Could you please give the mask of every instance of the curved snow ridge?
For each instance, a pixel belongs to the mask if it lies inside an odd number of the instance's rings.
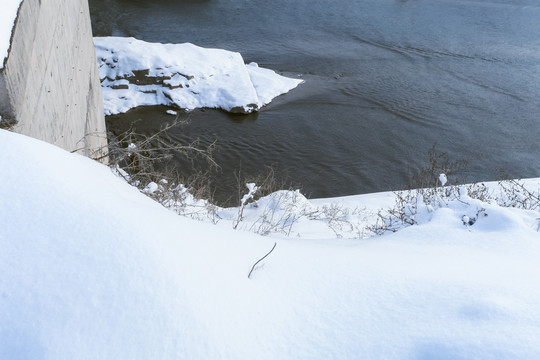
[[[195,359],[388,359],[392,360],[451,359],[540,359],[540,287],[538,212],[485,204],[488,215],[469,228],[463,225],[461,216],[468,203],[436,210],[431,221],[371,240],[322,239],[262,237],[226,227],[195,222],[174,214],[113,175],[109,168],[87,158],[19,134],[0,129],[0,275],[0,359],[157,359],[164,360]],[[351,208],[372,204],[377,210],[391,193],[381,193],[342,198],[344,204],[350,200]],[[251,267],[278,242],[274,252],[260,262],[248,279]],[[276,201],[266,197],[259,205],[265,202],[282,212]],[[310,203],[300,196],[296,205],[302,208]],[[302,224],[307,231],[315,231],[311,223]]]
[[[269,103],[272,99],[293,89],[303,81],[282,76],[271,70],[260,68],[254,63],[246,65],[240,53],[219,49],[203,48],[190,43],[173,44],[150,43],[130,37],[96,37],[94,41],[98,63],[106,115],[121,113],[138,106],[149,105],[167,105],[189,110],[197,108],[216,108],[235,113],[248,113],[259,110],[263,106]]]

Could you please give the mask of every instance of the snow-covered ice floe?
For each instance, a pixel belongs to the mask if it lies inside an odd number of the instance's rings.
[[[296,87],[302,80],[284,77],[271,70],[258,67],[255,63],[246,65],[240,53],[219,49],[203,48],[190,43],[174,44],[148,43],[134,38],[114,37],[99,37],[94,39],[104,100],[105,111],[107,115],[121,113],[138,106],[149,105],[167,105],[189,110],[197,108],[216,108],[235,113],[249,113],[258,110],[277,96],[285,93]]]

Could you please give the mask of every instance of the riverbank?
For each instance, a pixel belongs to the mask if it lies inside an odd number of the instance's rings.
[[[250,358],[265,359],[288,358],[438,359],[447,358],[520,359],[539,357],[540,320],[537,259],[540,254],[538,211],[524,210],[475,201],[434,209],[430,218],[395,233],[364,240],[265,237],[190,220],[171,213],[111,173],[110,169],[89,159],[21,135],[0,130],[0,203],[0,270],[7,275],[0,284],[0,354],[7,358],[26,356],[32,358],[124,358],[137,359]],[[348,198],[361,207],[388,203],[388,193]],[[485,214],[472,225],[463,224],[464,209],[481,206]],[[275,250],[256,266],[248,279],[252,266],[276,244]]]

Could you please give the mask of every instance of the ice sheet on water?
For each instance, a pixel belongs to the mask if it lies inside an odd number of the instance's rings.
[[[179,44],[170,44],[150,43],[132,38],[116,37],[102,37],[94,39],[100,74],[106,114],[121,113],[138,106],[147,105],[167,105],[189,110],[197,108],[217,108],[232,112],[248,113],[258,110],[277,96],[285,93],[296,87],[302,80],[287,78],[267,69],[260,68],[255,64],[245,65],[242,56],[238,53],[220,49],[203,48],[189,43]]]

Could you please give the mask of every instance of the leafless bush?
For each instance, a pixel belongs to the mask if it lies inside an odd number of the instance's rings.
[[[247,203],[255,201],[262,197],[264,197],[280,190],[290,190],[292,191],[301,189],[301,186],[289,182],[286,177],[278,172],[275,165],[267,165],[262,172],[254,175],[252,174],[247,175],[243,174],[241,169],[235,173],[237,190],[237,199],[242,199],[245,189],[245,184],[253,183],[257,185],[257,190],[253,195],[253,196]]]
[[[362,214],[365,214],[365,209],[359,209],[358,207],[354,209],[347,208],[342,205],[333,203],[329,205],[325,205],[318,209],[318,213],[319,219],[324,221],[327,225],[335,234],[337,238],[341,238],[348,234],[360,238],[364,238],[364,226],[362,220]]]
[[[109,165],[116,169],[117,174],[151,198],[179,214],[201,220],[209,218],[213,223],[219,221],[217,207],[212,204],[213,191],[210,185],[212,175],[210,169],[219,168],[213,157],[215,142],[203,148],[198,140],[185,145],[169,137],[169,130],[187,123],[176,120],[161,127],[159,131],[149,136],[138,133],[132,128],[118,135],[109,134],[108,152],[103,156],[109,157]],[[178,170],[172,160],[175,155],[179,155],[192,162],[196,159],[203,159],[208,166],[205,170],[190,171],[191,175],[186,176]]]
[[[215,143],[201,149],[198,141],[187,144],[180,144],[168,137],[167,131],[180,124],[172,123],[161,128],[159,132],[151,136],[140,135],[131,129],[118,136],[110,137],[109,151],[106,155],[119,174],[150,197],[179,214],[201,220],[209,220],[216,223],[224,216],[237,229],[249,230],[262,235],[277,233],[289,236],[293,233],[293,228],[300,220],[323,221],[339,238],[352,235],[358,238],[398,231],[404,227],[418,224],[439,208],[448,207],[450,202],[457,201],[464,203],[473,200],[531,210],[540,211],[540,199],[538,190],[531,190],[518,180],[500,181],[497,193],[482,183],[477,183],[458,186],[454,176],[465,169],[465,161],[451,161],[446,153],[438,153],[433,146],[428,153],[428,166],[415,172],[410,181],[414,189],[395,192],[396,201],[392,208],[380,210],[374,224],[366,226],[364,220],[366,216],[366,209],[349,209],[336,204],[316,208],[308,203],[301,193],[277,175],[274,167],[267,167],[265,172],[256,176],[242,176],[241,172],[237,172],[238,196],[238,208],[227,211],[213,204],[213,192],[211,184],[212,173],[208,170],[194,171],[190,177],[185,177],[167,163],[172,157],[172,153],[178,153],[189,159],[202,158],[213,168],[218,167],[212,155]],[[478,217],[485,213],[485,209],[479,206],[462,219],[464,226],[472,226]],[[452,184],[446,184],[447,174]]]
[[[246,183],[246,188],[247,186],[248,192],[244,195],[243,195],[240,201],[240,205],[238,208],[238,213],[237,217],[233,223],[233,228],[236,229],[241,221],[243,221],[244,217],[244,210],[247,205],[252,201],[253,201],[255,195],[259,188],[258,187],[255,183]]]
[[[465,181],[465,179],[460,178],[458,175],[463,173],[467,166],[467,162],[464,160],[451,160],[447,152],[439,152],[436,143],[428,150],[428,159],[427,166],[423,167],[412,172],[409,178],[407,189],[432,189],[441,185],[439,178],[439,174],[445,174],[448,178],[453,179],[448,185],[456,185]]]
[[[0,116],[0,129],[7,130],[11,131],[17,123],[15,119],[3,116],[5,117]]]
[[[522,181],[514,179],[508,179],[499,181],[499,189],[500,191],[496,199],[497,203],[501,206],[518,208],[528,210],[540,211],[540,189],[532,190],[527,188]]]
[[[307,216],[309,211],[300,201],[301,195],[299,191],[281,190],[267,195],[265,204],[261,205],[254,205],[257,207],[262,206],[263,208],[251,225],[249,229],[254,232],[263,235],[267,235],[271,233],[280,233],[289,236],[295,223],[303,217]]]
[[[308,207],[305,197],[301,193],[299,187],[294,185],[276,171],[275,166],[266,166],[264,171],[257,175],[244,176],[240,170],[235,174],[237,181],[239,205],[238,213],[233,222],[233,228],[240,228],[264,235],[275,233],[290,235],[294,226],[300,219],[313,217],[317,211]],[[246,209],[251,214],[257,214],[245,218]],[[248,192],[244,191],[248,185]]]
[[[508,178],[498,182],[497,186],[488,187],[483,183],[475,183],[463,185],[459,185],[455,178],[451,185],[445,185],[440,179],[446,180],[448,173],[458,173],[465,169],[466,161],[451,161],[446,153],[439,154],[433,146],[429,152],[429,162],[428,166],[417,171],[412,179],[413,189],[395,192],[396,201],[393,208],[380,210],[375,224],[368,227],[368,231],[376,235],[381,235],[388,232],[395,232],[405,227],[418,224],[420,219],[442,207],[447,207],[450,202],[457,201],[468,205],[472,202],[494,203],[504,207],[512,207],[529,210],[540,211],[540,201],[539,190],[531,190],[518,180]],[[476,212],[471,217],[464,215],[462,220],[464,225],[469,226],[473,225],[480,216],[487,216],[485,209],[479,205],[474,205]]]
[[[212,155],[215,148],[215,142],[204,148],[200,148],[200,141],[196,140],[188,144],[182,144],[175,140],[171,139],[168,132],[174,128],[183,125],[184,122],[175,121],[161,127],[159,131],[150,136],[143,135],[138,133],[132,128],[125,132],[116,136],[109,136],[109,160],[111,165],[118,165],[130,174],[130,182],[144,181],[143,182],[160,180],[159,177],[165,168],[170,175],[179,175],[177,174],[170,174],[168,168],[172,168],[170,161],[176,153],[192,161],[196,158],[203,158],[210,166],[218,167]]]

